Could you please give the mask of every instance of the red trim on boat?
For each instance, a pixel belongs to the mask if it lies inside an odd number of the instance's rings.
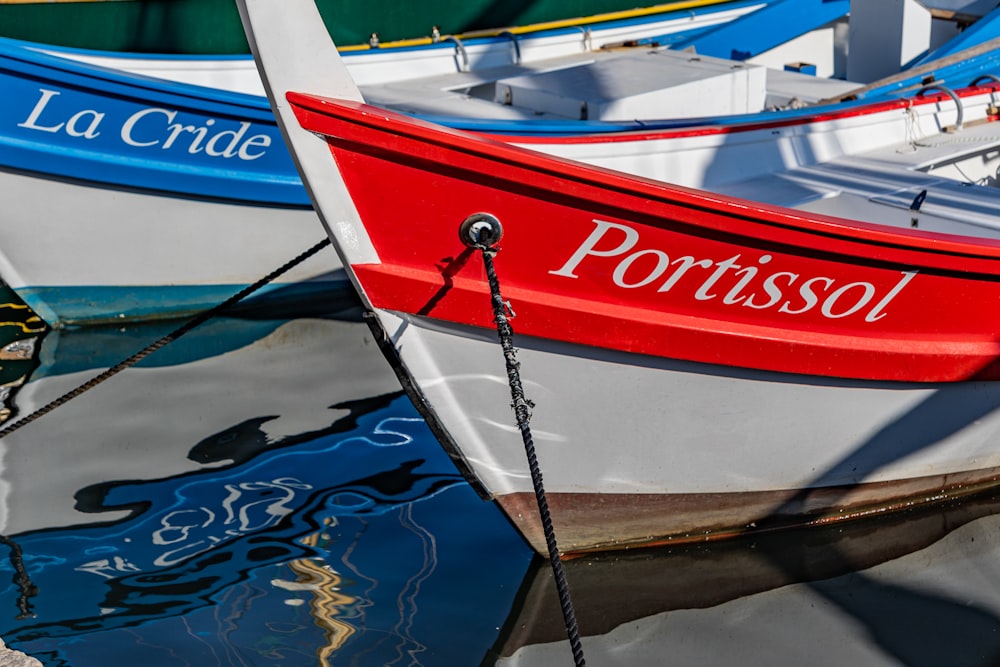
[[[947,94],[939,92],[918,97],[891,99],[859,105],[834,105],[818,108],[816,114],[788,117],[779,115],[773,120],[726,124],[710,124],[674,129],[624,131],[612,133],[561,135],[550,136],[482,133],[482,135],[499,141],[525,145],[540,144],[590,144],[664,140],[703,136],[725,135],[762,130],[770,130],[866,116],[884,112],[941,103],[954,105],[953,101]],[[968,87],[955,91],[959,98],[963,98],[1000,91],[1000,86],[994,85]]]
[[[860,379],[929,382],[1000,378],[1000,243],[885,227],[765,206],[590,167],[423,122],[355,102],[339,102],[289,92],[288,97],[303,128],[325,135],[382,264],[351,267],[374,307],[483,327],[493,327],[482,262],[458,240],[458,227],[471,213],[488,212],[500,218],[506,231],[495,263],[506,297],[512,300],[517,334],[650,355],[774,371]]]

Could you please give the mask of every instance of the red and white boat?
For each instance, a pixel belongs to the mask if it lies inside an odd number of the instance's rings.
[[[504,298],[509,301],[525,392],[534,405],[531,425],[560,547],[566,553],[720,537],[757,527],[832,521],[967,493],[1000,480],[1000,241],[995,240],[1000,191],[954,180],[945,171],[994,167],[1000,133],[992,128],[991,89],[973,88],[833,115],[814,126],[806,121],[743,129],[788,138],[788,146],[827,122],[831,159],[730,183],[728,195],[635,177],[444,128],[365,105],[320,24],[313,31],[288,0],[240,0],[241,11],[273,105],[317,208],[368,308],[404,383],[458,464],[485,496],[494,499],[542,554],[545,544],[497,335],[483,261],[459,236],[464,221],[486,214],[504,227],[494,262]],[[868,155],[847,155],[834,146],[865,114],[911,134]],[[731,128],[716,132],[721,144],[738,145],[744,135]],[[755,175],[752,160],[728,166]],[[964,124],[961,135],[940,128]]]

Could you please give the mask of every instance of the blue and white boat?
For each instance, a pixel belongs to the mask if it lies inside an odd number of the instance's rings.
[[[264,97],[110,69],[114,62],[153,63],[162,68],[205,73],[195,58],[136,59],[107,56],[100,64],[77,62],[22,42],[0,39],[0,85],[9,101],[0,108],[0,278],[53,327],[190,315],[222,301],[320,240],[316,219]],[[588,32],[561,28],[530,37],[490,36],[477,40],[443,40],[426,48],[369,49],[345,57],[352,74],[367,82],[362,91],[374,103],[443,120],[453,126],[490,133],[541,137],[532,148],[561,154],[567,147],[557,139],[567,135],[614,133],[613,141],[579,142],[571,157],[645,175],[666,147],[620,131],[777,119],[776,113],[807,120],[822,111],[817,102],[841,105],[846,94],[865,101],[910,93],[927,82],[959,86],[1000,69],[990,29],[997,10],[981,18],[978,41],[959,52],[859,88],[859,83],[760,66],[753,61],[771,56],[788,60],[794,35],[817,54],[816,43],[836,46],[850,5],[846,0],[723,4],[695,30],[691,16],[622,21],[590,26]],[[644,75],[652,65],[674,79],[631,97],[618,88],[607,108],[630,109],[624,117],[597,113],[600,106],[585,98],[542,99],[544,108],[495,102],[565,81],[612,76],[625,70]],[[336,257],[329,251],[292,270],[266,289],[273,295],[351,289]],[[754,84],[755,105],[711,107],[720,90],[746,91]],[[708,56],[713,44],[727,43],[738,60]],[[781,9],[784,21],[764,20],[782,30],[746,30]],[[252,63],[230,58],[215,61],[223,72]],[[578,111],[575,119],[552,108],[569,104]],[[688,103],[700,84],[702,105]],[[733,34],[762,37],[752,42],[737,41]],[[639,48],[601,48],[628,41]],[[579,120],[581,103],[588,109],[587,120]],[[665,104],[680,99],[687,110]]]
[[[319,241],[315,218],[271,115],[256,97],[218,91],[207,97],[204,89],[122,74],[53,57],[7,41],[0,41],[0,84],[5,101],[0,110],[0,278],[52,326],[185,315],[219,303]],[[268,290],[323,290],[347,287],[328,258],[313,258],[271,284]]]

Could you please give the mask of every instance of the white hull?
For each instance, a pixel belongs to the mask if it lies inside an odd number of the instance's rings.
[[[355,81],[361,86],[386,84],[435,76],[477,71],[517,64],[526,64],[571,55],[597,51],[608,45],[720,25],[762,7],[762,4],[704,13],[691,12],[683,17],[664,18],[622,25],[600,24],[576,31],[565,31],[547,35],[522,34],[498,41],[484,41],[471,38],[445,39],[438,44],[409,48],[394,48],[344,51],[344,59]],[[122,71],[179,82],[263,96],[265,92],[252,58],[147,57],[67,50],[46,50],[51,54]]]
[[[557,493],[740,493],[875,482],[1000,465],[1000,454],[994,446],[1000,435],[1000,414],[991,414],[1000,403],[1000,386],[990,382],[908,385],[897,383],[860,383],[713,366],[585,348],[568,351],[546,341],[516,337],[526,395],[537,405],[530,424],[544,466],[546,489]],[[511,417],[509,390],[501,351],[494,332],[454,328],[412,319],[401,320],[384,311],[379,314],[398,324],[401,334],[392,338],[404,350],[403,359],[432,408],[442,417],[493,496],[532,490],[519,433]],[[949,423],[941,422],[941,413],[954,415]]]
[[[941,103],[800,123],[782,123],[764,124],[758,129],[718,132],[696,128],[691,131],[664,132],[605,140],[527,140],[513,136],[513,142],[526,148],[679,186],[723,192],[751,179],[879,150],[899,153],[890,169],[898,173],[917,168],[932,160],[940,160],[942,148],[956,154],[968,152],[977,146],[995,142],[1000,134],[991,130],[978,137],[971,136],[967,128],[943,139],[938,136],[943,130],[953,128],[960,117],[958,107],[951,100]],[[1000,93],[986,93],[962,99],[961,119],[965,125],[981,124],[988,116],[990,108],[1000,102]],[[929,136],[942,146],[932,156],[928,146],[917,144]],[[773,194],[762,188],[754,199],[765,200]],[[795,202],[781,203],[794,207]]]
[[[746,528],[747,524],[797,514],[820,516],[838,506],[886,503],[892,492],[868,498],[865,485],[902,484],[897,501],[920,493],[937,492],[950,475],[953,482],[968,474],[968,487],[1000,477],[1000,463],[1000,386],[991,382],[915,384],[863,382],[782,374],[690,363],[515,337],[526,397],[535,404],[530,426],[551,504],[558,509],[553,516],[563,550],[596,547],[583,541],[583,527],[570,525],[574,506],[607,503],[608,520],[614,518],[613,503],[634,507],[657,503],[675,505],[675,513],[657,516],[643,542],[676,539]],[[427,405],[454,440],[487,494],[504,503],[509,513],[534,494],[523,445],[512,414],[503,355],[494,332],[460,328],[380,311],[390,338]],[[542,545],[536,512],[510,517]],[[641,536],[623,536],[621,547]],[[489,294],[483,293],[483,308],[489,308]]]
[[[322,240],[322,229],[313,210],[235,204],[83,185],[0,170],[0,276],[51,326],[121,320],[154,314],[158,306],[173,317],[212,306],[264,276]],[[268,289],[316,279],[346,285],[335,251],[324,250],[279,278]]]

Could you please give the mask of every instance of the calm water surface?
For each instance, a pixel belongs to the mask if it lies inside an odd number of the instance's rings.
[[[570,665],[572,661],[547,563],[533,555],[499,511],[470,490],[403,394],[363,325],[343,313],[335,317],[215,319],[124,372],[0,440],[0,532],[20,548],[30,585],[18,577],[14,561],[1,560],[0,637],[49,666],[192,665]],[[826,529],[569,561],[567,571],[589,665],[999,665],[1000,652],[1000,499],[984,496],[968,502]],[[30,413],[157,339],[176,325],[41,334],[21,324],[1,360],[8,377],[7,404],[17,418]]]

